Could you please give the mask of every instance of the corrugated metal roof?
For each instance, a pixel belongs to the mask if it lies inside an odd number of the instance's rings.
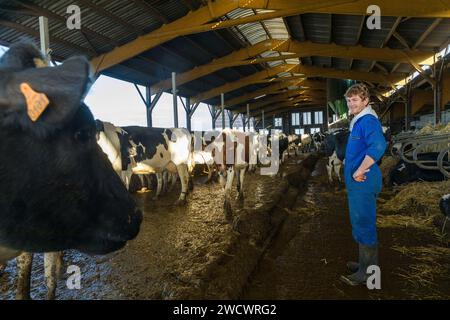
[[[306,38],[311,41],[317,43],[330,43],[332,32],[331,34],[332,18],[331,20],[332,15],[326,14],[303,14],[302,17]]]
[[[232,28],[183,36],[164,43],[103,72],[108,75],[145,85],[151,85],[170,77],[172,72],[181,73],[210,62],[214,59],[228,55],[234,51],[270,38],[277,39],[287,39],[291,37],[299,41],[310,41],[314,43],[335,43],[339,45],[362,45],[368,47],[379,48],[384,46],[403,49],[404,45],[392,36],[394,25],[399,21],[397,17],[381,17],[382,30],[368,30],[365,26],[365,16],[309,13],[287,17],[268,20],[240,25]],[[144,0],[140,1],[124,0],[19,0],[23,3],[50,12],[49,25],[51,36],[51,46],[54,57],[63,58],[82,53],[90,58],[131,41],[141,34],[147,33],[157,29],[164,23],[174,21],[205,4],[205,0]],[[226,68],[179,86],[180,95],[192,96],[229,82],[235,81],[264,69],[286,63],[291,64],[301,63],[344,70],[354,70],[369,71],[375,65],[385,70],[408,73],[414,70],[407,64],[399,64],[352,59],[312,56],[299,59],[278,60],[256,65],[248,65]],[[421,39],[417,49],[431,52],[449,43],[450,19],[403,18],[395,30],[412,47]],[[17,13],[0,10],[0,43],[12,43],[24,37],[34,38],[38,30],[38,21],[36,13]],[[81,7],[83,34],[78,30],[68,30],[65,25],[66,9],[71,3]],[[270,12],[266,10],[236,9],[220,19],[235,19]],[[239,96],[258,88],[263,88],[269,84],[255,84],[225,94],[227,98]],[[260,54],[261,58],[289,54],[285,52],[267,51]],[[0,0],[0,6],[17,6],[17,1]],[[218,103],[220,97],[215,97],[207,101],[211,103]],[[290,73],[282,73],[277,76],[290,76]],[[428,33],[433,25],[435,29]],[[55,20],[54,15],[61,17]],[[421,36],[427,32],[426,38]]]
[[[333,15],[332,23],[332,38],[336,44],[343,45],[354,46],[359,42],[360,32],[366,20],[366,16],[346,15]]]
[[[232,29],[234,33],[244,41],[248,42],[251,46],[268,39],[277,39],[284,40],[289,39],[289,33],[282,18],[278,18],[240,25]],[[271,10],[236,9],[226,15],[226,19],[236,19],[246,17],[272,12]],[[267,62],[268,67],[274,67],[285,63],[296,64],[300,63],[298,59],[289,59],[289,61],[285,60],[271,61]],[[275,51],[267,51],[260,54],[262,58],[281,56],[282,53]]]

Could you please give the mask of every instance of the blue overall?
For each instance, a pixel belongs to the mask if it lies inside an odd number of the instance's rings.
[[[370,171],[366,173],[366,180],[363,182],[358,182],[353,179],[353,174],[359,167],[366,155],[370,156],[376,162],[383,156],[386,148],[386,141],[383,135],[381,124],[375,116],[368,114],[357,120],[348,139],[345,158],[344,173],[345,181],[347,189],[351,225],[353,238],[359,243],[365,245],[372,246],[378,244],[376,224],[376,199],[382,188],[382,178],[381,171],[375,162],[369,169]]]

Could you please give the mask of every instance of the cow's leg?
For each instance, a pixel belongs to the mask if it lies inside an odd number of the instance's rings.
[[[145,179],[143,180],[145,180],[147,185],[147,189],[150,189],[151,187],[151,181],[150,174],[146,174],[144,175],[143,175]]]
[[[334,182],[333,181],[332,176],[332,165],[330,165],[330,161],[326,166],[327,168],[328,178],[330,183]]]
[[[140,174],[138,175],[141,185],[141,190],[144,186],[144,178],[142,174]]]
[[[175,188],[177,180],[177,174],[175,173],[171,173],[170,176],[170,180],[169,178],[170,183],[169,192],[173,190]]]
[[[244,199],[244,195],[243,191],[244,187],[244,180],[245,178],[246,168],[242,168],[244,169],[239,170],[238,183],[240,187],[238,190],[238,197],[237,199],[242,202]]]
[[[227,171],[220,170],[219,173],[219,183],[224,190],[226,186],[227,177],[226,179]]]
[[[157,174],[156,172],[157,184],[157,189],[156,193],[152,199],[155,200],[157,200],[161,193],[163,182],[163,174],[159,172]]]
[[[123,170],[122,172],[121,170],[120,176],[127,190],[129,190],[129,186],[131,178],[132,172],[129,170]]]
[[[18,278],[17,283],[16,300],[27,300],[31,299],[30,294],[30,287],[31,273],[33,257],[33,253],[23,253],[17,257],[17,266]]]
[[[189,192],[193,191],[194,187],[193,176],[192,177],[189,173],[188,175],[188,192]]]
[[[45,275],[47,290],[47,300],[54,300],[56,292],[57,282],[60,277],[62,264],[62,252],[50,252],[44,254],[44,261]]]
[[[145,185],[149,186],[148,179],[147,180],[147,175],[143,174],[140,174],[138,175],[141,183],[141,191],[142,189],[146,190],[149,188]]]
[[[184,205],[186,202],[186,196],[188,192],[189,176],[188,168],[186,164],[181,164],[177,166],[177,168],[178,174],[180,178],[181,184],[181,192],[179,198],[176,203],[178,205]]]
[[[342,182],[340,174],[340,172],[342,164],[340,163],[336,163],[334,166],[334,171],[340,183],[341,182]]]
[[[208,174],[207,179],[205,183],[206,184],[211,182],[213,173],[213,169],[211,165],[206,164],[208,170]]]
[[[225,186],[225,190],[224,209],[226,214],[226,218],[231,217],[232,212],[231,203],[231,192],[234,176],[235,174],[234,170],[234,166],[230,166],[227,170],[227,177]]]
[[[236,168],[235,173],[237,180],[237,191],[239,195],[241,189],[240,176],[240,171],[242,170],[237,169]]]
[[[165,193],[169,192],[168,191],[169,179],[169,172],[166,170],[162,173],[163,177],[162,192]]]

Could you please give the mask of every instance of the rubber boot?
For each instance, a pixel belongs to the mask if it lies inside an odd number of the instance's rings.
[[[367,272],[367,268],[372,265],[378,265],[378,245],[372,246],[368,246],[359,244],[359,267],[357,271],[351,275],[341,276],[341,280],[347,284],[354,286],[366,283],[368,277]]]

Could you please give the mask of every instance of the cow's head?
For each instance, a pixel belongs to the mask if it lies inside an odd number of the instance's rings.
[[[137,235],[143,217],[96,141],[96,125],[90,110],[81,102],[89,86],[89,62],[83,57],[70,58],[58,67],[34,68],[34,58],[41,58],[38,50],[32,44],[20,43],[11,47],[0,60],[0,246],[24,251],[58,251],[71,248],[78,249],[84,252],[101,254],[116,250],[124,246],[126,242]],[[23,83],[36,94],[45,95],[48,102],[42,113],[33,121],[29,113],[30,102],[23,90]]]

